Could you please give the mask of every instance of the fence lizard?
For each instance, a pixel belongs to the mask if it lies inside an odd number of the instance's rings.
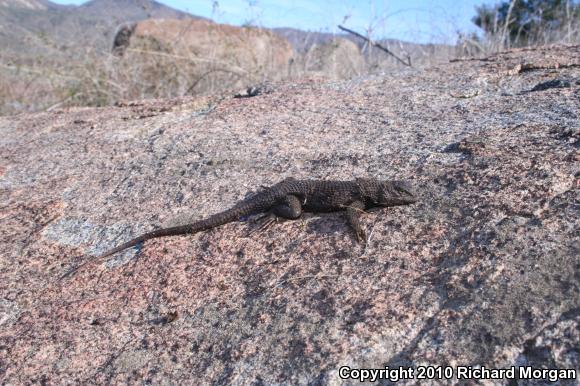
[[[287,178],[279,183],[265,189],[246,199],[239,202],[231,208],[190,224],[155,230],[137,237],[106,252],[95,259],[101,259],[154,238],[195,233],[207,230],[239,219],[246,216],[262,213],[286,219],[298,219],[303,212],[328,212],[345,211],[348,222],[354,231],[357,241],[363,242],[367,239],[359,219],[362,212],[366,209],[377,207],[387,207],[412,204],[417,200],[414,194],[406,183],[399,181],[381,181],[374,179],[358,179],[351,181],[299,180],[292,178]],[[66,273],[62,278],[70,275],[93,259],[89,259]]]

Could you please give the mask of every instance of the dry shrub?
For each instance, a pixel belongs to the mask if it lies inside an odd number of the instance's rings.
[[[294,75],[298,76],[315,73],[321,74],[332,79],[346,79],[364,73],[367,69],[365,61],[358,46],[351,41],[344,39],[338,38],[328,42],[320,44],[315,44],[302,56],[301,60],[296,62]]]
[[[151,98],[169,98],[187,95],[210,94],[234,90],[268,80],[294,79],[315,74],[334,79],[345,79],[359,75],[384,71],[401,65],[380,50],[366,45],[364,50],[359,49],[364,43],[341,38],[327,39],[312,45],[304,44],[305,51],[294,52],[288,41],[270,31],[251,27],[238,27],[217,24],[206,20],[171,20],[149,19],[132,26],[129,44],[120,51],[100,52],[90,48],[79,48],[32,59],[0,57],[0,115],[43,110],[64,106],[101,106],[110,105],[120,100],[133,100]],[[444,45],[422,45],[390,41],[380,42],[403,58],[410,57],[414,66],[419,67],[441,62],[457,56],[471,56],[504,50],[514,44],[507,36],[507,26],[499,25],[483,38],[476,35],[461,36],[456,47]],[[544,29],[529,44],[538,45],[549,43],[577,43],[579,38],[578,17],[574,13],[557,29]]]

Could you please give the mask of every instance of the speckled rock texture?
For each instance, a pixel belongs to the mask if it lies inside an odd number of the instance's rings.
[[[404,69],[399,72],[336,83],[318,79],[275,85],[271,92],[248,98],[218,98],[141,101],[101,109],[80,108],[0,118],[0,384],[128,383],[133,384],[358,384],[339,378],[339,367],[381,368],[385,366],[464,365],[506,368],[517,366],[580,369],[579,212],[580,46],[559,46],[506,52],[475,60],[460,60],[424,70]],[[72,279],[57,280],[71,266],[147,230],[194,220],[225,209],[249,193],[286,178],[351,179],[362,177],[410,180],[421,198],[418,204],[370,212],[362,217],[369,236],[366,248],[356,243],[341,214],[309,215],[300,220],[280,222],[259,233],[251,221],[232,223],[200,234],[157,239],[79,271]]]

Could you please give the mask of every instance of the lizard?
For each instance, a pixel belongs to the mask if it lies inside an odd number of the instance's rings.
[[[408,184],[402,181],[385,181],[359,178],[353,181],[311,180],[300,180],[293,178],[287,178],[282,181],[259,192],[239,202],[232,207],[226,210],[189,224],[154,230],[132,239],[92,259],[88,260],[64,274],[62,278],[70,275],[92,260],[99,260],[140,244],[148,240],[160,237],[190,234],[208,230],[240,219],[244,217],[261,213],[272,218],[297,219],[305,212],[319,213],[345,211],[347,220],[354,232],[357,242],[366,242],[366,236],[360,222],[360,216],[366,209],[413,204],[418,200]]]

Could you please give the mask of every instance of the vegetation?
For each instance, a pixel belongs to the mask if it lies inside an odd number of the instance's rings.
[[[580,18],[580,4],[572,0],[513,0],[502,2],[494,6],[483,5],[476,8],[476,16],[471,20],[485,32],[485,39],[489,45],[502,49],[551,43],[570,43],[578,40],[578,29]]]
[[[331,79],[343,79],[358,75],[391,70],[398,63],[379,49],[362,54],[360,41],[349,36],[326,33],[311,33],[285,28],[268,31],[254,27],[238,29],[228,26],[211,23],[211,33],[180,31],[178,42],[156,41],[152,32],[151,39],[132,40],[121,55],[110,50],[117,30],[125,21],[161,18],[193,20],[193,16],[144,0],[145,8],[135,7],[136,3],[96,0],[79,7],[64,7],[45,1],[38,1],[38,9],[26,9],[13,6],[0,9],[0,25],[6,26],[0,40],[0,115],[46,110],[69,106],[105,106],[124,100],[151,98],[165,98],[222,92],[232,92],[265,80],[280,80],[322,75]],[[482,29],[483,35],[460,36],[457,47],[446,45],[424,45],[395,41],[380,42],[404,57],[409,56],[413,65],[419,67],[447,60],[456,56],[484,55],[509,48],[550,43],[575,43],[579,42],[580,6],[576,0],[506,0],[494,6],[478,6],[473,22]],[[286,55],[289,43],[294,49],[293,54]]]

